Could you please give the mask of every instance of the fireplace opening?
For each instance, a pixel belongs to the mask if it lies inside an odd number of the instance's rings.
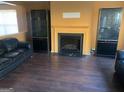
[[[72,34],[64,33],[60,33],[58,34],[59,38],[59,44],[58,42],[59,46],[59,53],[60,55],[71,56],[82,56],[82,52],[83,46],[82,47],[83,41],[83,34]]]

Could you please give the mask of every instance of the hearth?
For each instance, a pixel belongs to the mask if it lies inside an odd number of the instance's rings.
[[[83,44],[82,46],[83,42],[83,34],[75,34],[63,33],[59,33],[58,35],[59,37],[59,41],[58,39],[59,43],[58,42],[59,46],[59,53],[60,55],[71,56],[81,56],[82,54]]]

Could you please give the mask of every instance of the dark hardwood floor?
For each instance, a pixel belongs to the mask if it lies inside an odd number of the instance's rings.
[[[46,54],[33,54],[33,56],[32,58],[28,60],[20,66],[6,76],[4,79],[0,80],[0,88],[13,88],[14,91],[23,91],[27,92],[34,91],[49,91],[53,92],[58,91],[71,91],[69,92],[78,91],[93,91],[93,92],[97,91],[101,92],[102,91],[122,91],[124,90],[114,77],[113,79],[114,71],[114,59],[109,58],[97,57],[92,56],[74,57],[69,57],[54,55],[49,56]]]

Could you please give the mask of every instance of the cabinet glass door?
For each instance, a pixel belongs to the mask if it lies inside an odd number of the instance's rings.
[[[32,29],[33,37],[47,37],[47,22],[46,18],[47,14],[46,10],[33,10],[31,11],[32,23]]]
[[[118,40],[119,31],[120,25],[121,13],[122,9],[120,8],[111,8],[109,9],[101,9],[100,12],[100,16],[99,29],[98,36],[98,40]]]

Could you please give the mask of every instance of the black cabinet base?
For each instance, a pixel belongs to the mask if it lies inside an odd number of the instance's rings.
[[[117,41],[104,41],[101,40],[97,41],[97,46],[96,55],[98,56],[111,57],[115,57],[117,45]]]
[[[47,37],[46,39],[38,38],[33,38],[33,48],[34,52],[40,52],[38,53],[42,52],[46,52],[47,54],[48,50],[48,48]]]
[[[107,55],[97,54],[94,56],[103,57],[114,58],[115,58],[115,55]]]

